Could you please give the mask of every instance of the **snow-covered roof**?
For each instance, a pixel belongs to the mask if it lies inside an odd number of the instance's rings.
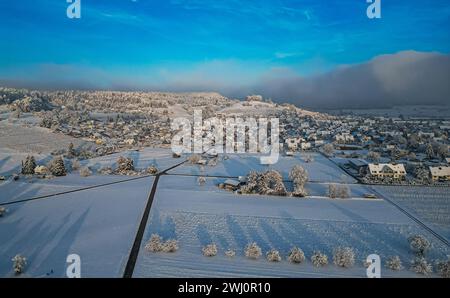
[[[236,187],[240,185],[240,181],[229,179],[228,179],[223,182],[225,183],[223,184],[232,186]]]
[[[432,176],[444,177],[445,176],[450,176],[450,167],[448,166],[441,166],[439,167],[431,167],[429,168]]]
[[[382,163],[376,164],[370,163],[369,165],[369,169],[371,173],[376,172],[380,173],[381,172],[386,172],[391,171],[395,173],[398,173],[405,174],[406,172],[405,168],[403,164],[394,164]]]

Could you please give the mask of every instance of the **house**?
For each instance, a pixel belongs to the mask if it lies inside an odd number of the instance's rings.
[[[348,133],[340,133],[342,134],[337,134],[335,137],[335,141],[338,143],[346,143],[353,142],[354,140],[354,136]]]
[[[450,181],[450,166],[441,166],[437,167],[429,167],[431,177],[433,181]]]
[[[237,190],[241,183],[241,182],[237,180],[236,180],[229,179],[225,180],[223,184],[225,189],[232,191],[233,191]]]
[[[350,167],[358,171],[358,172],[362,169],[366,168],[368,166],[368,162],[366,160],[362,159],[350,159],[349,162]]]
[[[393,163],[378,164],[370,163],[368,166],[369,172],[372,177],[377,179],[390,178],[398,180],[404,179],[406,176],[406,172],[405,168],[403,164],[391,164]]]

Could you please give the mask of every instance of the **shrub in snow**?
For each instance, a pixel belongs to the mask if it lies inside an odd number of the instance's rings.
[[[0,217],[2,217],[6,212],[6,208],[5,207],[1,207],[0,205]]]
[[[87,167],[84,167],[80,169],[79,172],[80,176],[83,177],[87,177],[92,175],[92,171]]]
[[[446,261],[441,261],[436,263],[438,264],[436,265],[438,273],[443,277],[446,278],[450,278],[450,259]]]
[[[120,173],[125,173],[130,171],[134,171],[134,162],[131,158],[127,158],[122,156],[120,156],[117,161],[118,166],[117,168],[117,172]]]
[[[403,269],[403,267],[399,256],[392,256],[394,257],[389,257],[386,262],[386,267],[392,270],[398,271]]]
[[[305,260],[305,256],[303,251],[299,248],[297,247],[293,247],[290,251],[288,256],[288,260],[293,263],[301,263]]]
[[[201,160],[201,156],[198,154],[194,154],[192,155],[187,158],[188,162],[192,164],[196,164]]]
[[[35,174],[40,175],[46,175],[50,174],[50,170],[47,167],[43,166],[37,166],[34,171]]]
[[[13,265],[13,267],[15,274],[19,274],[23,273],[24,269],[26,265],[26,258],[18,254],[12,259]]]
[[[51,162],[49,168],[50,171],[52,175],[57,176],[65,176],[67,172],[65,167],[64,162],[61,156],[57,157],[55,157]]]
[[[254,259],[258,259],[262,254],[261,248],[254,242],[249,244],[248,244],[245,250],[245,255],[247,258]]]
[[[36,163],[34,156],[27,156],[25,162],[22,162],[22,174],[27,175],[32,175],[35,173]]]
[[[74,144],[72,143],[70,143],[68,147],[67,153],[67,157],[70,158],[72,158],[76,156],[76,152],[74,148]]]
[[[175,252],[179,249],[178,242],[179,241],[172,239],[170,239],[166,241],[162,244],[162,251],[166,253],[171,253]]]
[[[426,252],[431,246],[430,242],[423,236],[421,235],[415,235],[410,237],[409,236],[408,240],[411,249],[420,256],[424,256]]]
[[[212,243],[214,244],[210,244],[202,248],[203,255],[208,257],[212,257],[217,255],[218,250],[216,244]]]
[[[71,166],[73,171],[75,171],[79,169],[80,169],[81,166],[79,161],[80,160],[76,159],[73,161]]]
[[[109,175],[113,174],[114,171],[113,170],[111,167],[105,167],[101,168],[98,172],[102,175]]]
[[[350,195],[350,191],[347,185],[343,185],[331,184],[329,186],[328,192],[328,196],[331,198],[348,198]]]
[[[148,167],[146,170],[147,173],[153,175],[157,174],[158,172],[158,170],[156,166],[152,165],[153,166]]]
[[[199,177],[197,181],[200,186],[204,185],[206,182],[206,178],[204,177]]]
[[[236,253],[234,250],[230,249],[228,249],[225,253],[226,256],[232,258],[230,257],[234,257]]]
[[[432,273],[432,265],[428,263],[424,257],[418,257],[414,259],[411,266],[411,270],[412,270],[417,273],[427,275]]]
[[[349,247],[337,247],[333,252],[333,260],[334,264],[341,267],[348,268],[353,266],[355,261],[355,255],[353,249]]]
[[[307,193],[304,187],[306,182],[308,181],[308,174],[306,170],[302,167],[298,165],[295,165],[291,170],[289,174],[289,178],[293,181],[294,190],[293,194],[294,196],[303,197],[307,195]]]
[[[161,238],[160,236],[156,234],[152,234],[149,241],[148,242],[145,247],[148,251],[154,252],[158,252],[162,251],[162,247]]]
[[[320,267],[324,266],[328,264],[328,259],[327,255],[324,254],[319,251],[314,251],[312,256],[311,257],[311,261],[315,267]]]
[[[266,259],[271,262],[279,262],[281,261],[281,257],[279,251],[274,249],[272,249],[266,253]]]

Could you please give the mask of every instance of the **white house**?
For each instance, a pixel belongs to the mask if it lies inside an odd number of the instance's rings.
[[[448,166],[441,166],[437,167],[429,167],[430,173],[431,176],[433,181],[450,181],[450,167]]]
[[[378,164],[370,163],[368,166],[369,172],[372,177],[380,179],[386,178],[399,179],[404,179],[406,176],[406,172],[405,168],[403,164]]]

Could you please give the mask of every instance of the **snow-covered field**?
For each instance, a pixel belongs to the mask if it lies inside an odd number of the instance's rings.
[[[0,276],[7,277],[13,276],[11,259],[18,253],[28,258],[25,276],[42,277],[64,277],[66,273],[66,259],[69,254],[78,254],[81,259],[81,273],[83,277],[121,277],[143,212],[154,177],[149,177],[141,180],[62,195],[56,196],[46,199],[8,205],[6,215],[0,218]]]
[[[385,260],[389,256],[399,255],[406,269],[396,273],[383,267],[382,276],[403,277],[421,277],[409,271],[409,262],[412,258],[407,240],[410,235],[423,234],[434,244],[428,256],[430,261],[445,259],[450,251],[431,235],[389,203],[381,199],[371,200],[361,198],[372,190],[369,186],[355,184],[353,179],[320,154],[313,154],[313,162],[305,162],[304,156],[280,157],[280,162],[270,167],[279,170],[286,180],[293,165],[300,164],[308,170],[311,182],[306,184],[310,198],[275,197],[252,195],[240,195],[220,189],[216,186],[230,176],[246,175],[251,170],[267,170],[266,166],[260,165],[258,157],[231,155],[214,167],[183,164],[160,176],[133,277],[207,277],[216,276],[243,277],[247,276],[262,277],[366,277],[362,261],[368,254],[377,253]],[[67,254],[80,254],[82,277],[121,277],[123,273],[155,177],[138,177],[134,181],[120,182],[135,177],[94,175],[84,178],[75,172],[66,176],[47,180],[22,178],[17,181],[0,182],[0,205],[5,204],[8,211],[0,220],[0,276],[12,276],[12,257],[20,253],[29,259],[24,276],[51,277],[63,277],[65,273]],[[115,167],[118,155],[132,157],[136,167],[142,169],[154,163],[161,172],[181,162],[186,158],[173,158],[170,149],[149,149],[130,151],[84,161],[81,165],[90,167],[94,170],[107,166]],[[429,192],[430,188],[421,188],[415,192],[421,197],[434,199],[439,207],[425,209],[430,218],[437,217],[439,225],[448,226],[445,199],[448,195]],[[179,250],[174,253],[150,253],[143,248],[153,232],[166,239],[173,238],[179,241]],[[272,248],[279,250],[284,260],[278,263],[267,262],[263,256],[258,260],[250,260],[244,257],[244,247],[255,240],[265,253]],[[350,269],[342,269],[332,264],[332,249],[338,246],[352,246],[356,254],[356,265]],[[3,148],[0,160],[0,173],[17,172],[22,156],[18,152]],[[347,183],[351,192],[351,199],[337,200],[325,198],[329,183]],[[307,261],[299,265],[289,263],[285,258],[293,245],[305,250]],[[309,259],[314,250],[320,250],[328,255],[330,264],[323,268],[314,268]],[[213,242],[217,244],[220,253],[215,257],[209,258],[202,255],[202,247]],[[379,192],[392,198],[396,192],[375,187]],[[228,249],[236,249],[236,257],[230,258],[223,254]],[[197,175],[208,176],[204,185],[199,185]],[[19,201],[48,195],[53,196],[25,202]],[[38,163],[46,160],[47,155],[37,156]],[[106,186],[98,186],[107,183],[114,183]]]
[[[391,199],[426,223],[431,225],[436,229],[440,231],[442,236],[443,236],[450,240],[450,188],[446,187],[425,187],[403,186],[374,186],[374,189]]]
[[[266,171],[270,169],[274,169],[278,171],[282,174],[284,179],[288,180],[289,171],[297,164],[305,168],[309,174],[309,180],[313,182],[340,182],[353,183],[357,180],[345,173],[329,160],[320,154],[316,153],[309,153],[305,154],[297,154],[292,157],[280,155],[278,162],[269,166],[260,164],[260,156],[245,154],[244,155],[232,154],[227,155],[228,159],[224,159],[222,155],[219,156],[219,162],[215,167],[194,165],[187,163],[170,171],[171,174],[193,175],[216,176],[230,176],[234,177],[247,175],[251,171]],[[307,156],[313,157],[311,162],[305,162]]]
[[[142,244],[134,277],[186,276],[208,277],[231,276],[313,277],[320,276],[346,276],[365,277],[365,270],[362,262],[370,253],[377,253],[384,259],[389,256],[399,255],[406,266],[412,257],[407,241],[408,236],[418,233],[427,235],[433,242],[434,247],[430,254],[431,258],[443,259],[449,251],[398,210],[382,200],[347,200],[283,198],[259,196],[242,196],[215,189],[218,178],[208,178],[205,186],[199,186],[195,177],[163,176],[160,180],[154,203],[144,239],[148,240],[153,233],[157,233],[165,239],[174,238],[179,240],[180,250],[174,254],[154,253],[144,250],[146,240]],[[308,258],[316,248],[326,253],[330,259],[333,248],[342,245],[353,247],[357,255],[355,268],[351,269],[341,269],[331,264],[324,268],[314,269],[309,261],[300,265],[291,264],[285,260],[289,249],[295,245],[302,248]],[[262,258],[255,261],[244,258],[244,247],[255,240],[265,253],[272,248],[279,250],[284,258],[281,263],[271,263]],[[202,247],[213,242],[219,247],[219,255],[213,258],[203,257],[201,251]],[[406,270],[396,273],[386,269],[382,271],[384,276],[417,276]],[[225,257],[224,252],[230,248],[236,250],[236,256],[232,258]]]

